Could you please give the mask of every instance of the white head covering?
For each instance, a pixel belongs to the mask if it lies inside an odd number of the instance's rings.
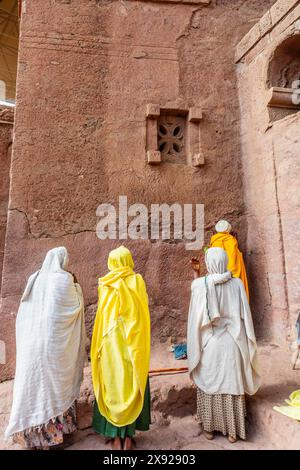
[[[228,221],[224,220],[219,220],[215,226],[215,228],[218,233],[221,232],[226,232],[230,233],[232,229],[231,225]]]
[[[17,355],[12,409],[9,423],[6,433],[6,437],[29,428],[42,425],[66,412],[78,397],[83,376],[83,369],[85,357],[85,339],[84,312],[82,291],[79,285],[74,283],[73,276],[65,270],[68,263],[68,254],[66,248],[61,247],[50,250],[47,254],[41,269],[32,275],[29,279],[20,303],[16,324],[16,333]]]
[[[219,316],[219,306],[215,286],[219,284],[223,284],[229,281],[232,277],[231,272],[227,270],[228,260],[227,252],[223,249],[218,247],[214,247],[208,249],[205,253],[205,260],[208,274],[205,278],[205,282],[207,301],[207,308],[210,319],[212,319]]]
[[[205,260],[208,273],[212,275],[215,274],[222,274],[226,273],[227,269],[228,261],[228,256],[225,250],[219,247],[214,247],[208,249],[205,254]]]
[[[29,278],[23,294],[21,300],[21,301],[25,301],[29,296],[39,273],[47,274],[53,273],[64,272],[68,265],[69,261],[69,256],[66,247],[58,247],[48,251],[43,263],[41,269],[32,274]]]
[[[53,272],[60,272],[66,270],[68,266],[69,262],[69,258],[67,250],[65,247],[58,247],[48,251],[42,266],[41,271],[43,270],[47,270]]]

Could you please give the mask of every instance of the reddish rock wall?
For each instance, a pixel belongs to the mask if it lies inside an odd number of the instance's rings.
[[[49,248],[63,244],[69,249],[72,267],[83,287],[87,309],[87,323],[91,329],[97,296],[97,276],[106,272],[107,253],[120,242],[100,241],[95,234],[97,205],[104,202],[116,203],[120,194],[128,195],[129,203],[204,203],[207,242],[215,222],[219,217],[227,217],[240,234],[240,243],[244,248],[247,225],[244,214],[239,123],[239,109],[234,60],[235,45],[274,1],[219,0],[199,2],[103,1],[72,0],[68,1],[33,0],[25,2],[22,14],[15,136],[13,152],[11,192],[3,282],[1,314],[8,346],[8,362],[1,376],[2,380],[12,375],[14,364],[13,338],[15,315],[22,290],[30,273],[37,269]],[[129,241],[125,244],[132,249],[138,271],[144,274],[149,291],[154,339],[163,341],[171,336],[178,339],[185,335],[191,276],[189,265],[190,252],[186,252],[183,244],[143,241]],[[146,135],[146,103],[163,103],[179,98],[202,107],[204,115],[201,125],[202,148],[206,164],[201,168],[168,163],[155,167],[148,165],[145,158]]]
[[[245,201],[248,224],[247,249],[251,254],[248,265],[255,294],[253,298],[254,313],[257,325],[262,326],[268,336],[278,343],[285,343],[293,338],[296,318],[300,311],[299,268],[300,246],[299,242],[300,224],[300,208],[299,185],[300,172],[299,155],[299,137],[300,111],[284,109],[273,108],[280,113],[273,123],[272,118],[273,114],[268,106],[270,85],[269,65],[277,48],[288,38],[294,35],[295,39],[290,43],[297,47],[294,54],[298,59],[298,75],[299,77],[300,23],[300,1],[280,0],[248,34],[241,42],[237,50],[241,113],[242,118],[241,125],[242,134]],[[293,53],[290,47],[290,53],[288,73],[293,70],[292,58]],[[276,68],[284,70],[284,61]],[[279,55],[280,60],[285,60]]]
[[[1,176],[0,181],[0,283],[2,276],[2,270],[4,254],[5,237],[7,220],[7,214],[9,193],[10,179],[11,148],[12,144],[13,113],[13,110],[8,108],[0,107],[0,172]]]

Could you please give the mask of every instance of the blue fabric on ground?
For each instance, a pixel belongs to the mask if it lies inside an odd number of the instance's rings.
[[[180,343],[182,344],[175,345],[174,348],[174,355],[176,360],[186,359],[187,357],[187,344],[185,343]]]

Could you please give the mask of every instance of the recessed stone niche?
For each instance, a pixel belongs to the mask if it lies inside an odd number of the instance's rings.
[[[163,106],[156,104],[148,104],[146,112],[147,120],[147,142],[146,146],[147,160],[149,164],[155,165],[163,163],[184,164],[195,166],[200,166],[204,164],[204,157],[201,149],[200,126],[200,122],[202,118],[202,110],[199,106],[189,107],[186,103],[169,103]]]
[[[300,93],[296,90],[300,89],[300,34],[296,34],[288,38],[279,45],[274,52],[269,65],[268,72],[268,82],[269,92],[268,103],[270,120],[275,121],[283,118],[300,110]]]

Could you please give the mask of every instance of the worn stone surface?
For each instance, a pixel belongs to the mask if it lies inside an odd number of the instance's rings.
[[[128,203],[141,202],[148,206],[152,203],[205,203],[206,242],[210,237],[214,223],[220,217],[228,218],[239,233],[240,245],[245,249],[246,221],[244,213],[239,125],[239,111],[235,69],[233,58],[235,46],[258,18],[273,4],[272,0],[247,3],[241,0],[227,1],[211,1],[209,5],[192,5],[169,2],[112,1],[90,2],[75,0],[69,3],[37,0],[27,3],[22,13],[15,135],[13,153],[11,189],[2,290],[1,317],[5,325],[8,361],[1,374],[1,380],[11,377],[14,369],[14,321],[19,299],[29,274],[38,268],[48,248],[64,244],[70,252],[71,266],[83,287],[86,305],[95,305],[97,298],[97,276],[105,274],[107,253],[120,241],[100,241],[95,234],[97,205],[104,202],[117,203],[119,195],[128,195]],[[160,341],[184,337],[189,299],[191,275],[189,264],[190,254],[181,243],[138,241],[124,241],[133,253],[137,270],[145,276],[149,293],[154,338]],[[188,106],[202,106],[201,143],[205,164],[199,168],[169,163],[152,166],[147,163],[145,152],[146,124],[146,107],[148,103],[163,103],[183,99]],[[89,307],[87,317],[89,333],[95,309]],[[227,27],[229,19],[232,27]]]
[[[272,20],[272,24],[275,25],[286,15],[290,12],[290,10],[296,6],[299,2],[299,0],[279,0],[271,7],[270,12]]]
[[[300,310],[299,295],[299,264],[300,248],[298,241],[300,228],[299,223],[300,210],[299,185],[300,170],[299,163],[299,135],[300,113],[295,110],[295,114],[284,116],[277,116],[277,121],[273,122],[274,114],[270,114],[267,106],[269,89],[281,79],[283,86],[291,86],[291,77],[296,76],[297,66],[299,71],[298,53],[300,44],[300,36],[290,37],[295,19],[295,11],[300,18],[300,9],[297,7],[272,29],[268,41],[259,44],[245,56],[245,61],[238,66],[241,114],[242,157],[243,161],[245,202],[247,209],[248,230],[247,249],[250,254],[248,265],[251,283],[254,288],[255,295],[252,299],[253,314],[257,325],[268,325],[269,335],[279,342],[291,341],[295,335],[295,322]]]
[[[260,19],[242,39],[239,43],[236,48],[235,57],[236,62],[242,59],[256,44],[256,43],[260,41],[264,35],[271,31],[279,22],[283,22],[285,17],[295,10],[298,5],[299,7],[299,0],[277,0],[267,13]]]

